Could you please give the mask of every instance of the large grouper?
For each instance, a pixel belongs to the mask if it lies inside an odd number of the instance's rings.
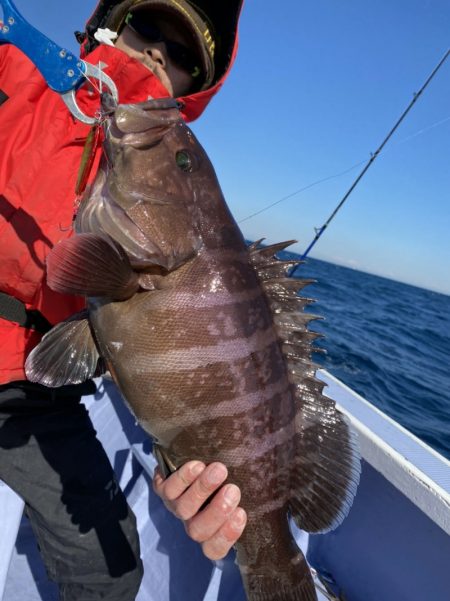
[[[327,532],[341,523],[350,508],[359,480],[360,462],[354,435],[333,401],[323,395],[323,383],[317,379],[312,355],[317,334],[307,329],[312,316],[304,311],[312,301],[297,294],[309,281],[286,277],[295,262],[276,259],[276,253],[290,244],[247,246],[226,204],[210,159],[183,120],[177,102],[166,98],[135,105],[120,105],[105,118],[104,154],[97,177],[82,202],[75,223],[75,235],[57,244],[47,258],[48,284],[53,290],[87,296],[87,310],[54,327],[29,357],[26,367],[28,379],[51,387],[79,383],[95,375],[104,363],[143,428],[154,438],[166,463],[173,471],[188,460],[221,461],[229,468],[229,479],[242,490],[241,506],[248,512],[248,524],[236,546],[237,560],[249,601],[317,601],[311,572],[289,529],[289,515],[302,530],[312,533]]]

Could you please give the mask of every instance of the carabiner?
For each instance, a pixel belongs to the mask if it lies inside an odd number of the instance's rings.
[[[115,105],[118,105],[118,90],[113,80],[102,71],[102,67],[107,66],[103,64],[96,66],[86,62],[82,61],[83,67],[83,78],[88,79],[95,79],[99,81],[99,88],[103,93],[105,85],[112,98]],[[72,115],[79,120],[86,124],[93,125],[99,121],[99,117],[90,117],[82,112],[77,103],[76,96],[76,90],[73,89],[60,95],[65,103]]]
[[[48,86],[60,95],[74,117],[87,124],[95,124],[99,119],[84,114],[78,107],[75,94],[77,89],[90,77],[99,80],[101,87],[106,86],[117,104],[118,100],[118,90],[113,80],[100,69],[80,59],[45,36],[24,19],[11,0],[0,0],[0,5],[3,9],[3,23],[0,22],[0,43],[11,43],[24,52],[42,74]]]

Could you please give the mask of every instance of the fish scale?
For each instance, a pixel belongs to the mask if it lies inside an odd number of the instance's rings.
[[[175,102],[167,99],[116,108],[105,124],[105,156],[97,179],[86,194],[76,219],[76,235],[58,244],[48,256],[48,285],[56,291],[87,296],[87,311],[50,331],[29,357],[26,368],[29,379],[54,386],[80,382],[94,375],[98,361],[105,363],[134,414],[158,444],[156,453],[169,469],[176,469],[188,460],[221,461],[228,466],[229,481],[239,485],[249,521],[235,548],[248,601],[317,601],[308,565],[289,531],[288,516],[308,532],[324,532],[339,525],[348,513],[356,490],[360,470],[357,443],[344,417],[323,393],[323,384],[315,378],[316,367],[311,358],[317,334],[308,330],[308,323],[316,317],[305,311],[312,301],[297,293],[312,280],[294,281],[285,275],[296,263],[277,260],[276,254],[290,243],[263,247],[260,241],[248,247],[223,198],[214,170],[204,150],[182,120]]]

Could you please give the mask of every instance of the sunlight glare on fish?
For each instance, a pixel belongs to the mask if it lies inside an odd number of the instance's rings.
[[[209,286],[209,292],[214,293],[220,291],[222,288],[222,281],[219,275],[215,275],[210,281]]]

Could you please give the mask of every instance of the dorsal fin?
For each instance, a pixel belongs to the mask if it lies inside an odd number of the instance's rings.
[[[336,409],[334,401],[323,394],[324,385],[316,376],[317,366],[312,359],[312,353],[321,351],[312,343],[322,335],[308,330],[308,322],[320,318],[304,311],[314,300],[297,295],[299,291],[315,280],[288,278],[287,274],[293,266],[302,263],[294,260],[282,261],[276,258],[275,253],[286,248],[292,242],[285,242],[262,248],[258,242],[249,247],[250,259],[258,275],[272,311],[274,322],[287,365],[289,378],[294,390],[296,406],[296,452],[291,469],[291,494],[290,507],[293,516],[301,529],[311,532],[325,532],[338,526],[350,509],[359,479],[360,465],[356,439],[343,415]]]
[[[268,246],[262,246],[261,244],[264,238],[250,246],[249,249],[252,255],[261,257],[264,259],[270,258],[271,259],[275,258],[275,253],[285,250],[289,246],[297,242],[297,240],[291,240],[273,244]]]

